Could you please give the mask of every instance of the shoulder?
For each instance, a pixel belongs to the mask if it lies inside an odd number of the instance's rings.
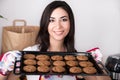
[[[39,51],[39,46],[41,45],[37,44],[36,45],[30,46],[26,48],[23,49],[23,51]]]

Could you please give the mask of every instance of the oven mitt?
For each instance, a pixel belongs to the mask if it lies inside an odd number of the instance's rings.
[[[14,67],[15,59],[20,59],[21,55],[21,52],[17,51],[8,51],[10,52],[6,52],[3,56],[0,62],[0,73],[4,75],[5,75],[10,71],[12,71]]]
[[[90,52],[91,53],[93,57],[97,62],[102,61],[102,57],[103,57],[102,53],[101,53],[99,48],[98,47],[94,47],[96,48],[93,48],[87,51],[88,52]]]

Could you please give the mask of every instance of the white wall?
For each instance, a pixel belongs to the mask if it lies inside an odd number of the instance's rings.
[[[85,51],[98,46],[103,54],[103,59],[104,63],[106,59],[109,55],[120,53],[120,0],[64,0],[68,3],[69,3],[73,10],[75,16],[76,26],[76,30],[75,41],[76,47],[78,51]],[[1,38],[2,29],[3,26],[12,25],[12,21],[15,19],[24,19],[26,20],[28,25],[39,25],[40,18],[43,10],[47,4],[54,0],[0,0],[0,14],[7,18],[9,20],[0,19],[0,36]],[[1,39],[0,40],[1,42]]]

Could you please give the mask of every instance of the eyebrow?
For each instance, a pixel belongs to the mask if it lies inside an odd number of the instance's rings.
[[[62,18],[68,18],[68,16],[61,16],[63,17],[59,17]]]
[[[63,17],[59,17],[62,18],[68,18],[68,16],[61,16]],[[50,17],[50,18],[55,19],[54,17]]]

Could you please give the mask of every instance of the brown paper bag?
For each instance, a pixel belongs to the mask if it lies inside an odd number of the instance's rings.
[[[26,21],[24,20],[14,20],[13,22],[13,26],[9,26],[3,27],[2,38],[2,53],[4,53],[11,50],[22,50],[27,47],[30,46],[34,45],[35,43],[36,38],[39,30],[39,26],[28,26],[26,25]],[[22,26],[15,25],[19,23],[22,23]]]

